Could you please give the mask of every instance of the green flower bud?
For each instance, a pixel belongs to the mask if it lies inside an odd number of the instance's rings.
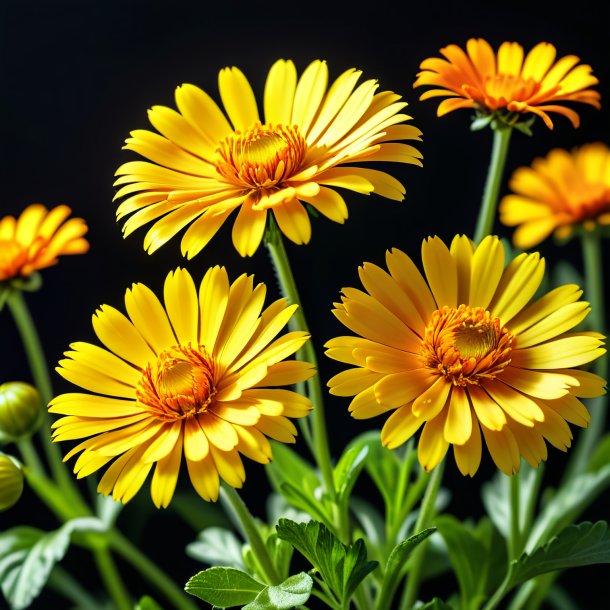
[[[22,382],[8,382],[0,385],[0,440],[7,442],[29,437],[37,430],[42,422],[42,403],[40,395],[36,388],[29,384]]]
[[[0,511],[4,511],[12,507],[19,499],[23,491],[24,483],[24,477],[21,469],[17,463],[10,457],[4,454],[0,454]]]

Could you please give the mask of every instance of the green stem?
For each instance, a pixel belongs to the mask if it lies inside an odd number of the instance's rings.
[[[492,153],[485,186],[483,198],[477,222],[474,239],[476,245],[486,236],[492,233],[495,219],[500,187],[506,161],[510,138],[512,131],[512,127],[507,125],[499,125],[493,129],[494,135]]]
[[[116,610],[132,610],[132,604],[128,593],[124,585],[110,553],[107,548],[96,548],[92,550],[96,563],[99,572],[110,597],[114,602]]]
[[[221,498],[225,504],[227,504],[234,514],[241,527],[243,534],[250,546],[260,568],[264,579],[269,585],[276,585],[280,584],[282,580],[263,540],[259,530],[251,514],[243,501],[234,489],[230,486],[223,483],[220,490]]]
[[[508,555],[509,563],[517,559],[520,554],[522,549],[520,519],[520,482],[519,475],[517,474],[510,477],[510,527],[508,539]]]
[[[90,610],[106,610],[108,607],[94,599],[78,581],[59,565],[55,565],[51,573],[47,582],[49,587],[73,602],[76,606]]]
[[[534,474],[535,479],[529,495],[526,499],[522,538],[524,546],[527,545],[535,515],[535,511],[544,473],[544,463],[540,463]]]
[[[66,522],[74,518],[90,515],[90,511],[83,512],[79,507],[68,502],[62,492],[53,481],[49,479],[46,475],[38,473],[26,466],[23,471],[30,487],[55,515],[61,522]]]
[[[444,470],[444,459],[432,472],[429,478],[425,493],[422,501],[417,521],[413,533],[417,534],[431,525],[436,511],[436,501],[441,484]],[[425,540],[416,548],[411,557],[410,562],[410,568],[408,572],[407,582],[399,609],[404,610],[410,609],[416,601],[421,577],[427,544]]]
[[[46,407],[53,397],[53,392],[46,360],[42,346],[33,320],[21,291],[12,290],[7,300],[8,305],[21,337],[29,364],[34,382],[40,393]],[[45,407],[44,414],[44,422],[39,432],[43,447],[54,478],[60,486],[69,500],[83,507],[83,501],[73,480],[63,462],[59,447],[52,442],[50,436],[50,419]]]
[[[332,499],[336,499],[332,465],[325,418],[322,390],[321,390],[319,374],[316,375],[307,380],[307,388],[309,397],[313,404],[314,409],[311,416],[313,424],[313,454],[320,470],[325,487]],[[295,303],[299,306],[289,324],[291,328],[309,332],[302,305],[283,242],[282,235],[274,224],[270,224],[265,242],[278,277],[282,292],[290,303]],[[318,369],[315,349],[310,339],[299,352],[299,356],[312,364]]]
[[[26,466],[31,469],[31,471],[41,476],[46,476],[44,468],[30,438],[24,438],[15,442],[20,452]]]
[[[592,329],[605,334],[606,330],[601,236],[599,231],[583,232],[581,240],[585,286],[585,298],[589,301],[591,308],[589,321]],[[596,446],[605,429],[607,405],[607,395],[591,399],[588,404],[591,415],[589,427],[581,432],[566,473],[564,481],[579,474],[585,470]],[[603,355],[593,363],[593,371],[598,375],[605,378],[607,374],[607,356]]]
[[[113,529],[108,532],[107,538],[109,546],[132,565],[171,602],[172,606],[175,610],[197,610],[198,606],[188,598],[184,591],[180,588],[156,565],[116,529]]]
[[[498,588],[494,594],[486,604],[482,610],[494,610],[498,606],[505,596],[511,589],[511,582],[514,570],[514,564],[510,563],[508,571],[503,581]]]

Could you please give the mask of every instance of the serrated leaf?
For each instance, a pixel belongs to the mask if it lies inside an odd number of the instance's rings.
[[[157,604],[155,600],[149,596],[143,596],[137,603],[134,610],[164,610],[159,604]]]
[[[337,492],[340,502],[346,502],[361,471],[364,466],[369,450],[368,446],[353,446],[345,450],[338,462],[333,473],[335,488]]]
[[[378,607],[391,607],[391,603],[397,588],[404,573],[406,567],[406,563],[413,550],[433,533],[437,528],[428,528],[406,539],[394,547],[391,552],[386,563],[384,576],[378,600]]]
[[[545,546],[539,548],[530,554],[524,553],[515,564],[511,581],[511,587],[516,586],[541,574],[558,570],[589,565],[610,563],[610,535],[607,522],[599,521],[595,523],[589,522],[569,526],[563,530]]]
[[[106,529],[102,520],[92,517],[83,517],[68,521],[59,529],[49,533],[27,526],[19,526],[8,530],[0,534],[0,581],[3,594],[13,610],[21,610],[28,607],[43,589],[55,564],[63,558],[69,547],[72,533],[76,531],[93,531],[102,532]]]
[[[200,572],[189,579],[185,586],[185,590],[190,594],[199,598],[219,608],[227,608],[235,606],[242,606],[251,602],[267,586],[259,582],[243,571],[234,568],[224,567],[213,567]]]
[[[302,604],[306,603],[310,596],[313,583],[313,579],[307,574],[303,572],[285,579],[280,585],[267,587],[257,595],[254,601],[243,607],[243,610],[288,610]]]
[[[575,477],[558,490],[556,494],[551,498],[537,519],[533,527],[525,550],[529,553],[534,549],[547,541],[564,527],[578,519],[579,515],[606,489],[610,486],[610,463],[597,472],[593,473],[583,473]]]
[[[232,567],[237,569],[244,570],[245,566],[242,557],[242,544],[233,532],[227,529],[219,527],[209,527],[200,532],[196,541],[187,545],[186,552],[192,558],[214,566],[227,567]]]
[[[354,544],[346,546],[322,523],[313,520],[305,524],[301,523],[296,523],[286,519],[281,519],[276,527],[279,537],[291,544],[318,570],[325,582],[337,597],[341,604],[346,603],[362,580],[377,566],[377,562],[367,561],[365,544],[363,540],[357,540]]]

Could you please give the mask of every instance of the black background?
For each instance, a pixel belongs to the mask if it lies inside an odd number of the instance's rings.
[[[209,265],[224,264],[233,279],[245,271],[268,283],[270,299],[278,294],[264,248],[250,259],[241,259],[231,246],[229,221],[199,256],[189,262],[181,258],[177,238],[150,257],[142,248],[144,229],[124,240],[115,219],[113,173],[120,164],[137,156],[120,149],[130,130],[150,128],[145,110],[156,103],[173,107],[173,90],[184,81],[197,84],[218,100],[217,73],[228,64],[241,67],[260,100],[266,74],[276,58],[293,58],[300,74],[313,59],[327,59],[332,80],[349,67],[363,69],[363,78],[378,78],[382,90],[394,90],[407,100],[414,124],[424,132],[424,168],[396,165],[390,171],[407,186],[406,200],[399,204],[376,196],[346,195],[350,216],[344,227],[323,219],[313,220],[313,237],[308,247],[287,246],[320,360],[320,373],[324,382],[342,367],[321,355],[323,342],[345,332],[329,311],[342,286],[358,286],[357,266],[365,260],[383,264],[385,249],[398,246],[418,261],[422,238],[435,233],[448,241],[456,234],[473,232],[491,145],[490,131],[469,133],[469,111],[458,111],[438,120],[435,100],[420,103],[412,85],[420,62],[451,42],[463,46],[469,37],[484,37],[496,48],[504,40],[517,40],[528,50],[540,40],[555,44],[559,56],[575,54],[595,69],[603,102],[610,97],[610,49],[607,36],[610,14],[607,3],[579,2],[565,6],[554,3],[372,2],[368,4],[203,2],[71,1],[40,2],[4,0],[0,6],[1,176],[0,214],[18,214],[28,203],[67,204],[89,223],[90,254],[63,258],[58,266],[44,271],[44,289],[27,297],[52,365],[72,341],[95,341],[90,316],[102,302],[122,309],[125,289],[134,281],[143,281],[159,294],[168,270],[185,265],[198,282]],[[183,555],[183,548],[195,535],[172,515],[152,511],[146,486],[121,517],[126,532],[135,518],[144,524],[138,542],[182,583],[200,567]],[[565,118],[554,114],[555,130],[549,131],[539,120],[534,126],[534,138],[514,134],[505,174],[556,147],[568,148],[596,140],[610,142],[610,114],[577,104],[583,126],[575,131]],[[445,481],[452,494],[451,510],[460,517],[481,515],[480,486],[493,472],[488,457],[474,480],[460,477],[450,455]],[[0,381],[30,378],[23,353],[8,311],[0,313]],[[384,421],[353,421],[347,413],[347,399],[328,398],[327,406],[332,452],[335,457],[352,437]],[[561,579],[585,608],[604,608],[598,595],[606,568],[587,568],[570,572]],[[0,529],[27,519],[42,527],[55,527],[28,492],[18,507],[0,516]],[[262,467],[249,463],[244,496],[259,515],[268,487]],[[576,243],[560,250],[550,241],[540,246],[550,268],[563,256],[581,265]],[[88,557],[77,550],[67,557],[84,581],[95,586]],[[550,485],[558,479],[567,458],[551,448],[546,479]],[[585,516],[592,519],[609,518],[609,501],[599,501]],[[34,607],[62,608],[63,602],[50,598]],[[70,391],[70,386],[54,374],[56,392]],[[148,589],[133,576],[134,593],[145,593]],[[510,230],[497,226],[499,234],[509,236]],[[302,441],[296,447],[305,454]]]

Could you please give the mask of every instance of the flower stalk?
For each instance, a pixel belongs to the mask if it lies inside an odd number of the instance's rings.
[[[334,501],[336,496],[331,458],[326,425],[322,391],[320,384],[319,373],[306,381],[307,394],[313,405],[311,434],[304,432],[321,473],[323,481],[327,491]],[[270,220],[265,242],[280,284],[281,291],[291,304],[295,303],[299,306],[289,324],[291,330],[299,330],[309,332],[302,305],[282,237],[274,222]],[[310,339],[296,355],[317,367],[317,360],[314,346]]]
[[[35,385],[40,393],[45,406],[53,399],[53,392],[44,351],[33,320],[21,291],[13,289],[6,300],[22,340]],[[50,427],[50,419],[45,407],[43,425],[39,429],[39,434],[45,454],[54,478],[71,502],[83,507],[83,501],[74,482],[62,460],[59,448],[51,441],[49,433]],[[28,451],[28,458],[32,469],[41,470],[40,460],[36,465]],[[27,451],[25,447],[20,448]]]
[[[436,502],[443,478],[445,461],[443,459],[439,464],[432,472],[429,478],[413,533],[416,534],[427,528],[432,524],[436,511]],[[421,578],[421,574],[427,546],[427,541],[423,541],[414,551],[410,560],[410,568],[408,572],[407,581],[403,596],[400,605],[400,610],[407,610],[411,608],[417,599],[417,595]]]
[[[493,142],[491,159],[487,175],[482,202],[479,212],[474,238],[475,244],[479,244],[484,237],[492,233],[494,224],[499,196],[501,182],[504,171],[512,130],[511,126],[498,122],[493,129]]]

